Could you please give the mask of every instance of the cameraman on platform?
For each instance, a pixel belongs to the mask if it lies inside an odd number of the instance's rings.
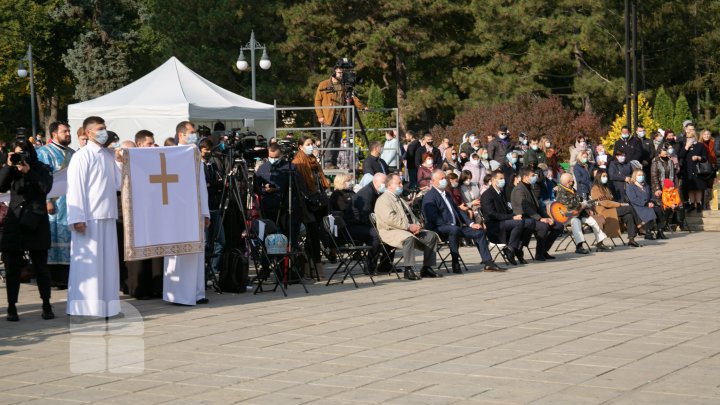
[[[325,108],[321,107],[343,106],[346,105],[346,100],[351,96],[355,106],[359,109],[366,110],[368,109],[353,93],[352,87],[355,81],[355,76],[349,77],[345,74],[347,70],[351,71],[354,67],[353,63],[347,58],[342,58],[336,62],[333,73],[331,77],[319,83],[315,96],[315,108],[317,117],[320,124],[324,127],[338,127],[347,125],[346,115],[347,109]],[[339,148],[340,146],[342,129],[333,129],[325,135],[324,139],[327,145],[322,147]],[[337,169],[337,165],[338,149],[329,151],[330,161],[325,169]]]
[[[219,267],[225,242],[225,237],[222,219],[220,215],[220,207],[223,188],[224,165],[219,157],[213,155],[213,143],[209,138],[205,138],[198,144],[200,152],[206,181],[208,196],[208,205],[210,213],[211,225],[206,232],[206,243],[210,242],[210,234],[214,239],[214,247],[206,246],[206,251],[211,251],[214,256],[211,263],[212,271],[217,275],[219,271]]]
[[[301,224],[305,207],[303,198],[304,192],[304,185],[291,162],[284,157],[280,144],[274,143],[268,146],[268,159],[256,170],[254,184],[255,192],[260,198],[261,218],[274,221],[282,233],[291,237],[290,246],[296,247]],[[288,207],[288,197],[291,186],[296,186],[292,191],[292,207]],[[292,208],[292,220],[288,226],[290,208]],[[295,184],[290,184],[291,175]]]

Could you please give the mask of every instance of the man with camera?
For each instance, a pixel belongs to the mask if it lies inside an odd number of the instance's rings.
[[[276,143],[268,146],[268,159],[255,171],[254,191],[260,198],[260,206],[262,218],[274,221],[279,227],[283,234],[288,235],[292,238],[290,242],[291,246],[297,246],[297,242],[304,211],[304,203],[303,199],[304,191],[303,183],[290,160],[285,157],[280,145]],[[291,207],[289,200],[290,188],[293,187]],[[289,218],[290,207],[292,210],[292,218]]]
[[[332,148],[339,148],[342,130],[332,128],[347,125],[346,110],[326,107],[344,106],[349,103],[350,97],[355,106],[359,109],[368,109],[353,93],[353,86],[356,80],[355,72],[353,71],[354,65],[348,58],[341,58],[336,62],[332,76],[318,84],[315,96],[315,105],[316,115],[320,124],[324,127],[330,127],[325,136],[326,146]],[[330,161],[325,169],[337,169],[338,150],[331,150],[329,153]]]

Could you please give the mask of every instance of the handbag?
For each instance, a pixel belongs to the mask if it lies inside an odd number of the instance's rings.
[[[697,175],[703,177],[712,175],[714,171],[711,163],[708,159],[704,161],[697,161],[695,164],[695,171]]]

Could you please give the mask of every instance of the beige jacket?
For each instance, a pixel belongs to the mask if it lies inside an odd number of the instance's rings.
[[[396,248],[401,248],[406,239],[414,235],[407,230],[410,223],[403,207],[404,203],[390,191],[386,191],[380,196],[376,202],[374,210],[378,229],[381,240],[385,243]],[[414,223],[419,223],[414,217],[413,219]],[[408,212],[412,214],[411,210],[407,207]]]

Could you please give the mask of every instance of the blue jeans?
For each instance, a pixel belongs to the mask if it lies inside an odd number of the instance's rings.
[[[205,232],[206,252],[211,252],[214,256],[211,263],[212,271],[217,274],[219,273],[219,268],[225,243],[225,236],[222,221],[219,210],[211,210],[210,215],[211,225]],[[209,245],[211,235],[216,236],[212,249]]]

